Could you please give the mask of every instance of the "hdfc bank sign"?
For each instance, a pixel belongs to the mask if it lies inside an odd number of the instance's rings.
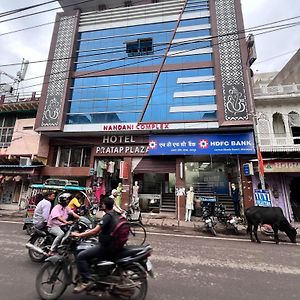
[[[169,124],[167,123],[139,123],[135,124],[111,124],[103,125],[103,131],[124,131],[143,130],[160,130],[169,129]]]

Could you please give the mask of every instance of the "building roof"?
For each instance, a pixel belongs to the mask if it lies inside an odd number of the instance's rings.
[[[79,9],[83,12],[92,11],[100,11],[106,9],[118,8],[119,7],[124,7],[126,2],[132,4],[131,6],[137,5],[141,5],[159,2],[164,2],[169,1],[171,0],[158,0],[160,1],[146,0],[143,1],[139,0],[99,0],[84,1],[64,0],[58,0],[59,3],[65,12],[70,11],[75,9]],[[82,3],[79,2],[84,2]]]
[[[268,86],[288,85],[295,84],[299,84],[300,82],[300,49],[298,49],[298,50],[288,62],[282,69],[269,84]]]

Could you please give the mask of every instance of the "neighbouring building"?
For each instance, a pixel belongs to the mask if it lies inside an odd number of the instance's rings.
[[[0,203],[20,203],[20,199],[26,199],[29,185],[33,182],[40,180],[40,171],[47,159],[48,153],[48,137],[34,131],[35,118],[38,106],[39,98],[34,92],[31,96],[24,98],[7,94],[1,95],[0,108],[0,198]]]
[[[262,153],[264,164],[266,186],[270,191],[273,206],[280,206],[290,221],[300,221],[300,158],[299,154],[300,148],[300,53],[299,49],[295,54],[279,73],[275,73],[260,74],[254,77],[254,93],[258,127],[258,134],[259,142]],[[253,185],[254,189],[258,187],[258,176],[253,176]]]
[[[255,155],[252,121],[253,108],[250,89],[249,69],[247,65],[247,44],[243,32],[243,24],[240,0],[208,0],[122,1],[106,0],[77,3],[72,6],[72,1],[60,0],[64,12],[57,14],[40,103],[35,126],[36,131],[49,137],[49,150],[48,165],[41,171],[44,177],[68,177],[93,186],[97,197],[108,192],[122,183],[123,205],[129,201],[134,181],[138,181],[140,198],[143,203],[148,201],[159,210],[174,212],[179,205],[184,207],[184,196],[175,197],[175,192],[184,187],[194,186],[197,196],[211,194],[228,200],[230,182],[238,182],[247,207],[252,204],[252,192],[247,178],[241,178],[240,165]]]

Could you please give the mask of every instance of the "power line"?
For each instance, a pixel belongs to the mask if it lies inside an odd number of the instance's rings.
[[[109,70],[122,68],[126,66],[135,65],[148,61],[149,61],[161,58],[159,57],[153,57],[146,59],[139,62],[129,63],[122,66],[117,67],[113,67],[102,70],[95,70],[88,72],[84,74],[85,76],[94,74],[95,73],[99,73],[104,72]],[[67,71],[63,71],[61,72],[53,73],[46,76],[42,76],[34,77],[26,80],[32,80],[45,77],[49,77],[53,75],[61,73],[65,73]],[[57,80],[44,82],[44,84],[46,84],[50,82],[55,82],[63,80],[71,79],[74,77],[64,77],[66,78],[59,79]],[[220,42],[213,45],[218,45],[222,43],[226,43],[242,39],[244,38],[237,38],[239,39],[233,39],[228,41]],[[278,28],[280,29],[271,30],[257,34],[259,35],[272,32],[275,31],[280,30],[283,28]],[[40,86],[42,83],[38,84],[36,84],[25,87],[22,89],[26,89],[37,86]],[[91,66],[104,64],[102,63],[95,63],[81,68],[83,69]],[[190,49],[183,51],[181,51],[182,53],[191,51],[196,49],[200,49],[204,47],[198,47],[194,49]],[[118,60],[120,60],[128,58],[127,56],[125,57]],[[115,61],[117,60],[113,60],[111,61]]]
[[[10,15],[21,12],[23,12],[23,11],[35,8],[38,8],[36,7],[47,5],[51,3],[57,2],[57,0],[53,0],[43,3],[38,4],[25,7],[12,10],[0,13],[0,17],[2,17]]]
[[[78,2],[63,6],[49,9],[32,13],[20,16],[15,17],[13,18],[7,19],[0,21],[0,23],[8,22],[11,21],[16,20],[22,18],[28,17],[39,14],[49,12],[51,11],[60,9],[70,7],[76,5],[82,4],[94,1],[95,0],[86,0],[84,1]]]
[[[77,5],[95,1],[96,0],[86,0],[84,1],[83,1],[62,6],[50,9],[44,10],[42,10],[38,12],[32,13],[25,15],[16,17],[9,19],[7,19],[0,21],[0,23],[5,22],[12,21],[18,19],[27,17],[35,15],[52,11],[64,8],[71,7]],[[42,4],[30,6],[19,9],[12,10],[7,12],[0,13],[0,17],[6,16],[12,14],[13,14],[27,10],[35,7],[38,6],[49,4],[52,2],[58,2],[56,1],[50,1]],[[143,3],[144,1],[142,0],[134,2],[137,4],[138,3]],[[123,7],[125,6],[120,6],[118,7],[114,7],[117,8]]]
[[[261,61],[254,62],[254,65],[260,64],[274,59],[277,58],[284,56],[291,53],[295,52],[300,48],[295,49],[284,53],[282,53],[280,54],[269,58]]]
[[[293,22],[295,23],[291,23],[283,24],[275,26],[267,27],[263,28],[263,26],[272,24],[273,23],[268,23],[254,27],[253,27],[232,33],[233,34],[237,34],[244,33],[251,30],[252,32],[264,30],[268,29],[272,29],[278,27],[284,27],[292,25],[298,25],[299,22]],[[78,56],[76,55],[74,56],[56,59],[48,59],[30,62],[30,64],[47,62],[49,61],[62,60],[75,58]],[[117,51],[106,52],[99,54],[99,53],[84,55],[79,56],[81,57],[89,57],[96,56],[109,53],[114,53],[123,52],[124,50],[123,48],[119,47],[117,47],[121,50]],[[5,67],[21,65],[21,63],[12,63],[10,64],[6,64],[0,65],[0,67]],[[90,49],[89,52],[95,51],[99,51],[96,49]],[[296,17],[295,17],[287,19],[287,20],[292,19],[299,18],[300,16]],[[279,21],[272,22],[275,24],[283,21],[281,20]],[[216,37],[222,37],[220,36],[213,36]],[[159,43],[162,44],[168,44],[166,43]]]

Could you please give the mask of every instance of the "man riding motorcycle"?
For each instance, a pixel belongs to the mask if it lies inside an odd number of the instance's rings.
[[[112,239],[111,234],[119,219],[119,217],[117,213],[113,211],[114,201],[112,198],[108,197],[103,200],[102,204],[102,208],[105,212],[105,214],[98,224],[92,229],[86,231],[82,233],[76,232],[71,233],[72,236],[81,238],[95,235],[99,233],[99,244],[92,247],[79,253],[76,258],[76,262],[78,271],[81,278],[81,282],[74,288],[73,293],[79,293],[83,291],[89,287],[92,283],[90,276],[91,276],[89,268],[89,261],[94,258],[98,258],[100,260],[105,260],[119,251],[121,249],[115,249],[112,244]]]

